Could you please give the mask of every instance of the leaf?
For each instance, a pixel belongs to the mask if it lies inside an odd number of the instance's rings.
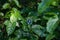
[[[54,38],[56,36],[52,34],[48,34],[50,35],[47,35],[46,40],[50,40]]]
[[[14,32],[16,25],[15,21],[14,23],[12,23],[9,21],[5,21],[5,23],[4,23],[6,26],[6,30],[8,34],[9,35],[10,35]]]
[[[17,9],[16,8],[12,8],[11,15],[13,17],[10,17],[10,20],[12,23],[15,22],[18,20],[23,20],[21,22],[23,25],[22,29],[23,28],[25,30],[27,30],[27,27],[26,24],[27,26],[26,21],[21,15],[21,12]],[[14,18],[14,19],[13,20],[13,18]],[[15,21],[14,20],[15,18]]]
[[[10,20],[13,24],[13,22],[17,22],[17,19],[15,15],[13,13],[10,18]]]
[[[10,4],[9,3],[5,3],[2,8],[5,9],[10,8]]]
[[[54,18],[57,14],[54,12],[48,12],[44,14],[43,18],[47,20],[51,19],[49,18]]]
[[[24,31],[20,29],[19,29],[13,33],[17,36],[16,37],[20,39],[20,38],[29,37],[30,37],[30,33]]]
[[[18,0],[13,0],[18,7],[20,7],[19,2]]]
[[[53,33],[53,32],[56,28],[58,24],[58,17],[54,18],[50,18],[48,22],[47,23],[47,28],[46,26],[47,32],[52,33]]]
[[[54,6],[58,6],[58,0],[56,0],[52,2],[53,7]]]
[[[21,38],[22,36],[22,30],[17,30],[13,33],[15,34],[17,38]]]
[[[9,22],[11,21],[7,20],[3,23],[6,25],[8,25],[8,23],[11,23]]]
[[[33,25],[32,27],[32,31],[38,35],[39,36],[41,36],[43,33],[44,32],[40,29],[43,28],[39,25]]]
[[[41,13],[45,11],[50,5],[54,0],[43,0],[40,4],[39,2],[38,9],[38,13]]]
[[[17,22],[17,20],[21,20],[21,15],[19,11],[20,10],[15,9],[17,8],[12,8],[12,10],[10,20],[12,23],[15,22]]]
[[[11,15],[9,10],[5,15],[4,17],[6,18],[10,18]]]
[[[30,39],[31,40],[38,40],[38,36],[36,35],[32,35]]]
[[[18,9],[14,8],[12,8],[12,14],[14,14],[17,19],[20,20],[21,20],[22,16],[21,18],[21,13]]]
[[[5,15],[1,12],[0,13],[0,17],[3,16]]]
[[[26,25],[26,20],[24,19],[23,18],[21,22],[22,24],[22,29],[25,31],[29,31],[28,28],[27,23]]]

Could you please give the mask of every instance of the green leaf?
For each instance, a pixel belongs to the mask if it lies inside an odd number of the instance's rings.
[[[20,7],[19,2],[18,0],[13,0],[18,7]]]
[[[54,6],[58,6],[58,0],[56,0],[52,2],[53,7]]]
[[[11,15],[9,10],[5,15],[4,18],[10,18]]]
[[[1,12],[0,13],[0,17],[3,16],[5,15]]]
[[[57,14],[54,12],[48,12],[44,14],[43,18],[47,20],[51,19],[49,18],[54,18]]]
[[[19,30],[17,30],[13,33],[15,34],[17,38],[21,38],[22,36],[22,34],[23,30],[22,32],[19,28]]]
[[[18,9],[14,8],[12,8],[12,14],[14,14],[17,19],[20,20],[21,20],[22,16],[21,18],[21,13]]]
[[[13,24],[13,22],[17,22],[17,18],[13,13],[10,18],[10,20]]]
[[[40,29],[43,28],[39,25],[33,25],[32,27],[32,31],[39,36],[41,36],[42,33],[43,35],[43,31]]]
[[[30,39],[31,40],[38,40],[38,36],[36,35],[32,35]]]
[[[5,23],[4,23],[6,26],[6,30],[8,34],[9,35],[10,35],[14,32],[16,25],[15,21],[14,23],[12,23],[9,21],[5,21]]]
[[[54,38],[56,36],[52,34],[48,34],[50,35],[47,35],[46,40],[50,40]]]
[[[5,3],[2,8],[5,9],[10,8],[10,4],[9,3]]]
[[[56,28],[58,24],[58,17],[54,18],[50,18],[48,22],[47,23],[47,28],[46,26],[47,32],[52,33],[53,33],[53,32]]]
[[[12,8],[10,20],[12,23],[15,22],[17,22],[17,20],[21,20],[22,17],[21,16],[20,11],[15,8]]]
[[[8,23],[11,23],[9,22],[11,21],[7,20],[3,23],[6,25],[8,25]]]
[[[39,2],[38,9],[38,13],[41,13],[47,9],[51,4],[54,0],[43,0],[40,4]]]

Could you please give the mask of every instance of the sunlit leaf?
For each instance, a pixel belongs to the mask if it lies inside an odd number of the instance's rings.
[[[19,11],[15,8],[12,8],[12,10],[10,20],[12,22],[17,22],[17,20],[21,20],[21,15]]]

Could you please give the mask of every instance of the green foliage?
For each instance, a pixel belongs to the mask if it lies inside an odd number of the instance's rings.
[[[39,36],[43,36],[43,31],[41,29],[43,28],[39,25],[33,25],[32,27],[32,31],[38,35]]]
[[[11,23],[10,21],[5,21],[5,23],[4,23],[6,26],[6,30],[8,34],[8,35],[12,34],[15,29],[16,25],[16,22]]]
[[[48,22],[47,23],[47,27],[46,27],[48,32],[50,33],[54,33],[53,32],[56,28],[58,24],[58,17],[54,18],[50,18]]]
[[[47,35],[46,40],[50,40],[56,36],[52,34],[48,34],[50,35]]]
[[[60,40],[60,24],[59,26],[60,22],[60,0],[0,0],[0,40]]]
[[[13,24],[13,22],[18,22],[16,21],[21,19],[20,15],[21,16],[20,12],[15,8],[12,8],[11,17],[10,15],[10,20]]]
[[[5,9],[10,8],[10,4],[9,3],[5,3],[2,8]]]
[[[13,0],[18,7],[20,7],[18,0]]]
[[[42,0],[41,4],[40,2],[38,8],[38,12],[41,13],[45,11],[51,4],[54,0]]]

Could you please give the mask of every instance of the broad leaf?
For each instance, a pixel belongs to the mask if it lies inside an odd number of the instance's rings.
[[[9,3],[5,3],[2,8],[5,9],[10,8],[10,4]]]
[[[6,25],[8,25],[8,23],[11,23],[9,22],[11,21],[7,20],[3,23]]]
[[[16,25],[15,21],[14,23],[12,23],[9,21],[5,21],[5,23],[4,23],[6,26],[6,30],[8,34],[9,35],[10,35],[14,32]]]
[[[13,13],[10,18],[10,20],[12,23],[17,21],[17,19],[15,15]]]
[[[39,25],[33,25],[32,27],[32,31],[39,36],[43,35],[43,31],[40,29],[43,28]]]
[[[58,17],[54,18],[50,18],[48,22],[47,23],[47,28],[46,26],[47,32],[52,33],[53,33],[53,32],[56,28],[58,24]]]
[[[40,4],[39,2],[38,9],[38,13],[41,13],[45,11],[50,5],[54,0],[43,0]]]
[[[50,40],[54,38],[56,36],[52,34],[48,34],[46,38],[46,40]]]
[[[15,34],[17,38],[21,38],[22,36],[22,30],[17,30],[13,33]]]
[[[12,8],[12,10],[10,20],[12,23],[18,21],[16,20],[21,20],[22,19],[21,16],[20,12],[15,8]]]

